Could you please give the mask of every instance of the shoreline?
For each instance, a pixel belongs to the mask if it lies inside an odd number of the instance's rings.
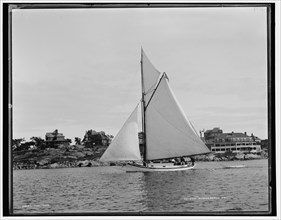
[[[78,168],[97,167],[116,166],[122,166],[123,163],[120,162],[116,163],[103,162],[95,161],[88,161],[88,164],[86,164],[85,161],[78,161],[80,162],[77,164],[66,165],[65,163],[58,163],[45,165],[39,166],[35,166],[32,164],[27,164],[15,165],[13,166],[13,170],[24,170],[43,169],[53,169],[72,168]],[[233,159],[213,160],[208,160],[206,159],[196,160],[196,162],[228,162],[241,161],[258,160],[269,159],[266,157],[259,157],[257,158],[253,158],[237,159]],[[82,164],[83,162],[85,163],[83,164]]]
[[[43,150],[33,150],[17,151],[13,152],[13,170],[32,169],[47,169],[64,168],[87,167],[112,166],[121,165],[125,162],[103,162],[99,161],[99,160],[105,149],[99,152],[96,150],[89,148],[82,147],[77,145],[71,148],[63,146],[56,148],[47,148]],[[200,155],[192,156],[196,162],[227,161],[239,161],[259,159],[267,159],[268,155],[267,151],[263,150],[257,153],[253,152],[233,152],[215,153],[211,152],[204,155]],[[191,160],[191,157],[185,157],[187,162]]]

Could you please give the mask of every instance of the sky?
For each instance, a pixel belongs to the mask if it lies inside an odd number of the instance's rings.
[[[13,9],[12,32],[13,92],[13,138],[24,138],[28,140],[33,136],[45,138],[46,132],[51,132],[57,129],[68,138],[83,137],[87,130],[104,131],[115,136],[141,98],[141,70],[140,66],[141,46],[154,66],[161,72],[166,72],[169,78],[169,83],[187,116],[197,131],[219,127],[225,132],[246,132],[264,139],[268,137],[267,106],[267,69],[266,8],[244,7],[221,8],[178,8],[76,9]]]

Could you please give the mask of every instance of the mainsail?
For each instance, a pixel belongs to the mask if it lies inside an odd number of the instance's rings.
[[[139,115],[138,111],[139,107],[137,106],[134,110],[121,129],[118,133],[100,159],[102,161],[115,161],[136,160],[141,160],[140,152],[139,148],[138,129],[138,124],[139,120],[138,119]]]
[[[210,152],[207,147],[200,138],[186,116],[169,85],[166,73],[161,74],[152,64],[142,49],[141,57],[142,73],[142,107],[143,127],[143,131],[145,134],[144,160],[151,160],[202,154]],[[106,151],[105,151],[100,160],[105,161],[136,160],[141,160],[138,135],[138,106],[137,106],[114,139]]]
[[[150,160],[184,156],[207,153],[209,152],[209,150],[200,138],[195,132],[185,115],[174,94],[169,85],[166,74],[164,73],[161,78],[151,99],[147,106],[145,113],[146,135],[146,159]]]
[[[142,49],[141,52],[141,59],[143,71],[143,73],[147,73],[145,74],[143,74],[143,83],[142,88],[143,86],[143,92],[145,95],[144,100],[145,98],[145,103],[149,103],[148,102],[151,96],[158,81],[160,75],[161,75],[160,73],[154,66],[150,61]]]

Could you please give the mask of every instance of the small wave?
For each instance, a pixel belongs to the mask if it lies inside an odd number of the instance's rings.
[[[230,166],[226,166],[221,169],[233,169],[242,168],[246,168],[246,165],[234,165]]]
[[[242,211],[243,209],[239,207],[233,207],[235,208],[226,209],[226,211]]]

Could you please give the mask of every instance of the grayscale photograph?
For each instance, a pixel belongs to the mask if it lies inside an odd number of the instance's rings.
[[[12,123],[11,159],[12,181],[12,213],[16,215],[80,214],[85,215],[194,215],[246,215],[250,213],[268,215],[272,210],[272,196],[269,186],[271,163],[271,139],[269,115],[270,54],[268,50],[270,39],[270,6],[265,4],[241,5],[177,5],[124,4],[100,5],[75,4],[57,5],[49,3],[44,5],[12,5],[10,12],[11,93]]]

